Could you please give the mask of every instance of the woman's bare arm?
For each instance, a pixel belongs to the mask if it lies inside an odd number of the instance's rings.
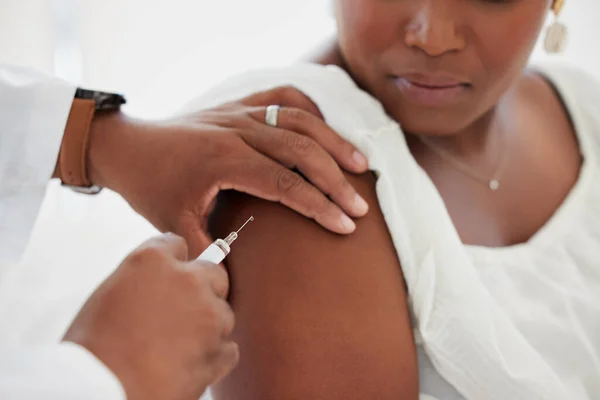
[[[234,338],[240,345],[241,358],[239,366],[231,375],[213,389],[215,400],[360,399],[397,400],[418,398],[418,375],[415,348],[409,317],[406,292],[399,263],[377,203],[374,186],[375,179],[370,175],[347,177],[371,206],[370,214],[357,221],[357,231],[348,238],[329,233],[313,222],[279,205],[232,192],[220,197],[211,226],[213,236],[222,237],[238,227],[250,215],[255,215],[255,221],[245,229],[226,261],[231,275],[231,303],[237,318]]]

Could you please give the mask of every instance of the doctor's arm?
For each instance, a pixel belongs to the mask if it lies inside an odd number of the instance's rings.
[[[208,109],[197,110],[160,121],[146,121],[132,118],[121,112],[98,112],[92,120],[85,146],[69,135],[71,122],[80,120],[77,98],[71,111],[55,175],[66,181],[68,168],[64,168],[65,154],[71,154],[70,159],[82,160],[89,182],[115,191],[122,195],[134,209],[161,231],[173,232],[185,237],[190,245],[190,256],[196,256],[210,240],[202,235],[216,195],[220,190],[233,189],[283,204],[337,233],[350,233],[355,228],[347,216],[360,217],[368,211],[356,200],[356,191],[343,175],[342,168],[355,172],[365,172],[366,161],[353,146],[341,138],[324,123],[316,106],[305,96],[293,88],[277,88]],[[278,129],[265,124],[266,105],[281,104]],[[293,172],[290,167],[297,168],[308,180]],[[85,147],[85,154],[78,156],[76,150]]]
[[[236,365],[238,357],[237,345],[229,339],[235,319],[225,299],[228,292],[228,279],[225,270],[213,264],[187,260],[188,249],[183,239],[171,234],[148,240],[128,256],[117,269],[92,295],[80,311],[66,333],[61,344],[51,344],[16,348],[8,351],[0,350],[0,399],[80,399],[121,400],[127,395],[128,400],[159,400],[166,399],[197,400],[209,385],[219,380]]]

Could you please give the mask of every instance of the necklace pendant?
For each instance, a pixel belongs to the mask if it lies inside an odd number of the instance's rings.
[[[500,182],[498,180],[494,179],[493,179],[488,182],[488,187],[489,185],[490,190],[494,191],[498,190],[500,186]]]

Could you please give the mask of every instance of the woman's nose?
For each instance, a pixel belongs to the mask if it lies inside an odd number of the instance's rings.
[[[423,5],[414,13],[411,19],[406,26],[404,36],[405,44],[410,47],[419,49],[433,57],[440,56],[446,53],[460,51],[466,46],[466,41],[463,35],[458,32],[457,26],[457,22],[448,8],[444,6],[445,1],[425,1]]]

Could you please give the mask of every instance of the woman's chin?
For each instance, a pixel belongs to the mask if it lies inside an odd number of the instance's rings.
[[[452,135],[459,134],[467,129],[476,121],[481,117],[477,112],[475,107],[418,107],[408,104],[401,104],[394,107],[386,107],[388,113],[394,120],[398,121],[403,131],[409,134],[434,136],[439,135]]]

